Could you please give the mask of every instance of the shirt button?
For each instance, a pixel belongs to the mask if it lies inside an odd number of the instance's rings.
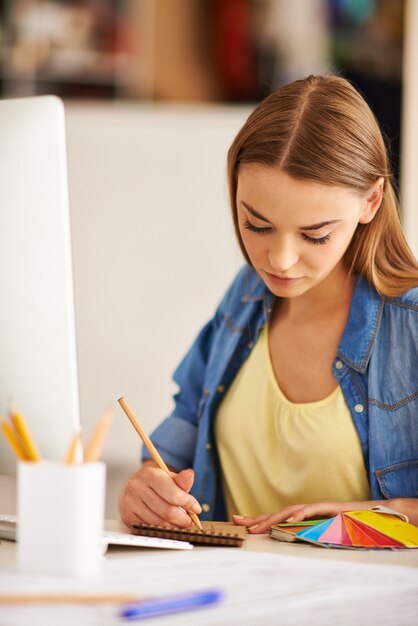
[[[210,511],[210,505],[207,503],[202,503],[202,511],[205,512],[205,513]]]
[[[338,370],[341,370],[343,366],[343,362],[341,360],[337,360],[335,365]]]
[[[217,390],[219,393],[223,393],[225,390],[225,386],[221,384],[221,386],[220,384],[217,388]]]
[[[354,408],[354,410],[358,413],[362,413],[364,409],[364,406],[361,404],[356,404]]]
[[[206,449],[209,450],[213,449],[212,448],[212,445],[209,441],[206,445]]]
[[[248,344],[248,348],[251,349],[252,349],[254,344],[253,343],[251,340]]]
[[[208,388],[204,388],[203,391],[203,395],[207,397],[208,395],[209,397],[209,390]]]

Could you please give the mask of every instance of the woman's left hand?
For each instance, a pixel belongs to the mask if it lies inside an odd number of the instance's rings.
[[[251,517],[233,516],[233,522],[238,525],[246,526],[250,533],[257,534],[266,533],[271,526],[278,523],[289,522],[293,523],[307,519],[324,518],[335,516],[344,511],[367,509],[380,505],[390,507],[390,501],[386,500],[376,500],[372,501],[356,501],[334,502],[326,502],[292,505],[285,508],[278,512]]]

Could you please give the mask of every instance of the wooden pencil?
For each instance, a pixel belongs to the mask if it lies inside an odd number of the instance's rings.
[[[85,462],[96,462],[100,455],[104,442],[106,436],[110,427],[113,417],[113,409],[109,406],[103,413],[99,420],[87,445],[84,458]]]
[[[0,605],[53,604],[75,604],[114,603],[124,603],[137,602],[141,600],[138,596],[124,594],[111,594],[107,595],[103,594],[47,594],[40,593],[38,594],[16,594],[0,595]]]
[[[76,432],[72,438],[65,458],[65,464],[72,464],[78,462],[83,462],[82,441],[80,432]]]
[[[143,429],[123,396],[117,400],[143,442],[146,448],[155,462],[169,477],[173,479],[172,473],[167,466],[147,434]],[[195,513],[187,511],[193,522],[199,530],[203,530],[201,523],[198,517]]]

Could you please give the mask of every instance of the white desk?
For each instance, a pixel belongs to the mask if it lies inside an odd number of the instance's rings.
[[[139,596],[180,593],[192,589],[221,588],[225,593],[225,600],[216,607],[154,619],[148,622],[154,626],[161,624],[197,625],[206,624],[250,626],[311,624],[310,626],[344,625],[415,626],[418,616],[418,550],[392,551],[368,551],[325,549],[308,545],[283,543],[261,535],[248,537],[244,548],[197,547],[186,552],[121,548],[111,548],[105,557],[102,575],[93,580],[51,579],[28,577],[16,571],[16,544],[4,541],[0,545],[0,592],[57,592],[135,593]],[[0,624],[11,626],[34,625],[47,626],[86,625],[109,626],[127,624],[118,617],[118,607],[113,605],[62,606],[0,607]],[[117,522],[107,522],[107,528],[114,531],[120,527]]]
[[[287,543],[271,539],[268,535],[250,535],[249,533],[242,549],[259,552],[266,552],[294,557],[303,557],[313,559],[328,560],[349,561],[355,563],[363,563],[405,566],[418,568],[418,549],[404,550],[398,552],[389,550],[374,551],[370,550],[357,550],[327,549],[304,543]],[[107,553],[107,558],[113,558],[124,554],[128,559],[130,555],[135,558],[135,551],[128,549],[113,548]],[[122,522],[115,520],[106,520],[105,529],[124,532],[129,530]],[[204,548],[195,546],[195,550],[201,550]],[[0,551],[0,569],[1,567],[1,555]]]

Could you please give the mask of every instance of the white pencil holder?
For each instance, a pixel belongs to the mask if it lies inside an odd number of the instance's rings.
[[[103,536],[105,489],[105,465],[101,463],[65,464],[41,461],[37,463],[31,462],[20,462],[18,466],[18,557],[19,569],[26,572],[48,574],[61,574],[77,576],[92,575],[99,573],[103,555]]]

